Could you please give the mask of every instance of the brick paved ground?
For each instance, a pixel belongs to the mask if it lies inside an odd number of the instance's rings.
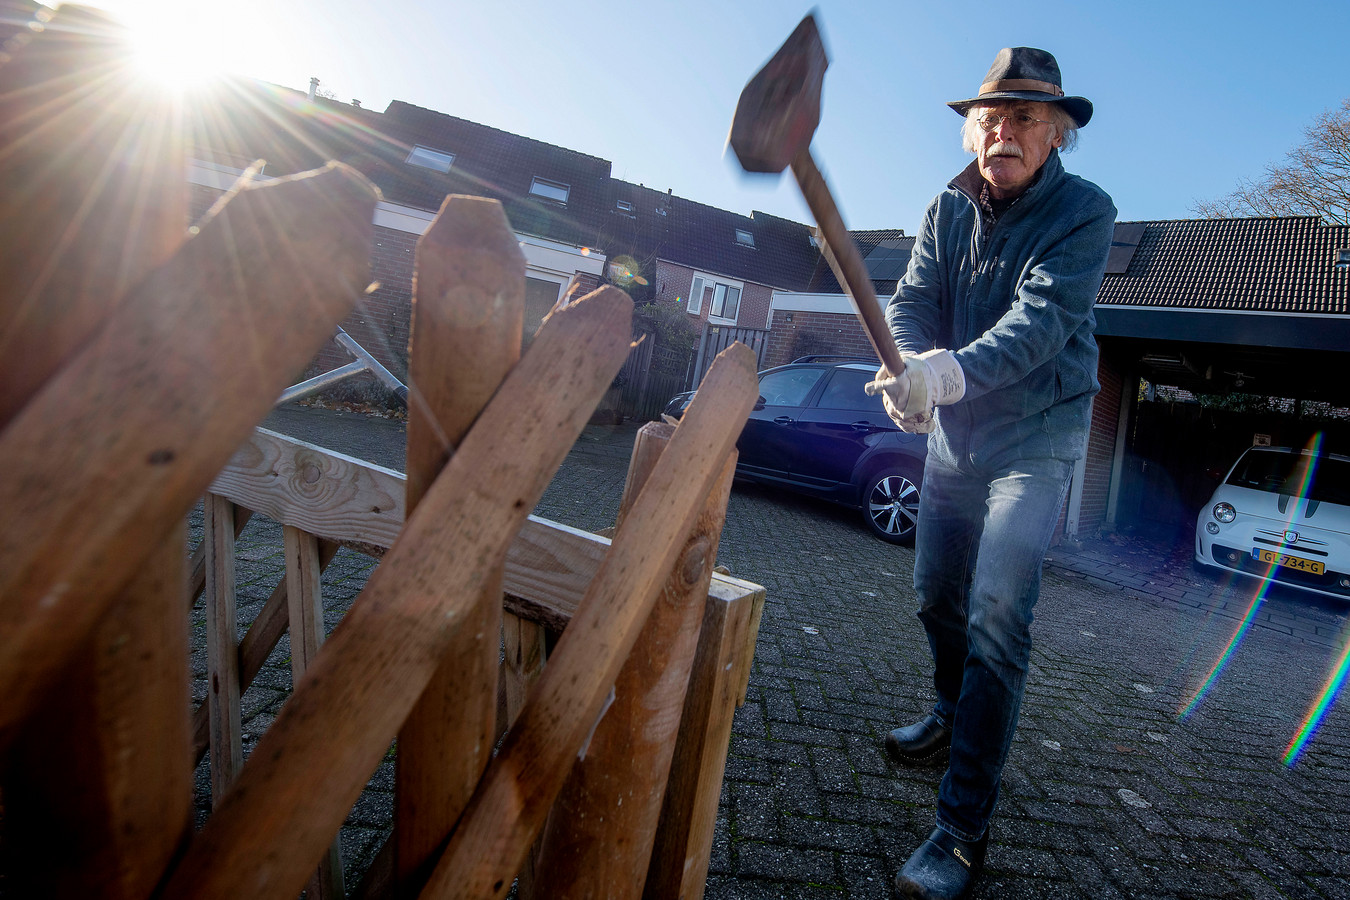
[[[1184,533],[1177,551],[1172,536],[1104,541],[1052,551],[1033,630],[1036,644],[1020,729],[1007,767],[980,898],[1110,897],[1350,897],[1350,708],[1335,704],[1306,753],[1290,768],[1280,758],[1347,647],[1347,606],[1273,591],[1209,691],[1182,717],[1248,610],[1251,584],[1225,585],[1190,571]],[[926,641],[913,613],[912,550],[882,544],[864,532],[853,511],[740,485],[732,493],[719,561],[769,591],[747,702],[735,718],[707,895],[712,899],[887,897],[889,878],[931,827],[939,770],[898,770],[887,763],[879,743],[888,729],[922,716],[932,703]],[[634,428],[587,429],[540,505],[539,514],[592,531],[613,523]],[[403,433],[399,423],[288,409],[271,426],[400,469]],[[357,876],[389,830],[393,766],[384,763],[342,832],[349,877]],[[240,622],[251,621],[279,574],[280,538],[278,527],[261,521],[243,533]],[[247,733],[256,737],[276,713],[291,686],[285,641],[244,700]],[[323,577],[331,627],[359,590],[373,563],[345,550]],[[209,805],[204,769],[199,772],[201,813]]]

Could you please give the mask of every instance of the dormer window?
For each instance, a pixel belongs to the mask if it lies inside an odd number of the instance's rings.
[[[447,173],[450,169],[454,159],[454,154],[448,153],[419,145],[416,145],[405,160],[407,164],[430,169],[438,172]]]
[[[754,236],[750,231],[742,229],[736,229],[735,234],[737,243],[740,245],[753,248],[755,245]]]
[[[566,205],[571,188],[567,185],[534,176],[529,192],[532,195]]]

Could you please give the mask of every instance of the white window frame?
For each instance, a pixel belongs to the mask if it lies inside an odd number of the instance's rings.
[[[406,158],[404,163],[444,173],[448,173],[454,162],[455,154],[422,145],[415,145]]]
[[[622,200],[618,200],[616,203],[616,208],[620,211],[630,213],[633,211],[633,205],[630,201]]]
[[[710,303],[717,303],[719,287],[723,289],[723,297],[733,290],[737,292],[736,309],[732,316],[714,314],[710,305],[708,321],[719,324],[736,324],[744,298],[744,283],[736,280],[699,273],[695,273],[692,280],[686,310],[690,315],[701,315],[703,294],[710,285],[714,291]]]
[[[534,175],[529,191],[530,195],[566,206],[570,195],[570,186],[566,184],[539,177]],[[555,195],[561,193],[561,197]]]

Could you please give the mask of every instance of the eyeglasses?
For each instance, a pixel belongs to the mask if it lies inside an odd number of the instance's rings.
[[[1039,123],[1052,124],[1049,120],[1038,119],[1026,113],[1019,113],[1007,115],[1001,115],[993,113],[984,113],[976,121],[981,130],[985,132],[993,132],[999,129],[1002,122],[1007,121],[1014,132],[1025,132]]]

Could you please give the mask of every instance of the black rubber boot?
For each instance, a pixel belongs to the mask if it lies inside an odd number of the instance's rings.
[[[988,835],[975,842],[961,841],[940,828],[936,828],[907,861],[894,880],[895,896],[904,900],[959,900],[966,897],[973,883],[983,866],[988,840]]]

